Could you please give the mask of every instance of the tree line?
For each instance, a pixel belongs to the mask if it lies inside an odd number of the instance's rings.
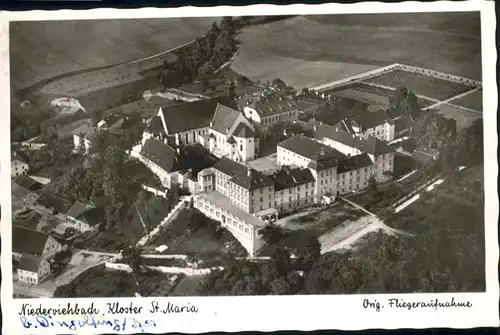
[[[236,32],[237,32],[234,20],[230,17],[224,17],[221,21],[219,26],[215,21],[212,25],[211,29],[202,37],[197,39],[191,44],[181,49],[177,52],[178,60],[170,64],[165,61],[163,70],[159,77],[160,86],[164,89],[170,87],[174,87],[179,86],[185,83],[189,83],[196,79],[204,80],[231,58],[234,53],[237,49]]]

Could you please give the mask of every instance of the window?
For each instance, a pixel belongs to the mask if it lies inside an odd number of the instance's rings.
[[[240,151],[243,151],[243,147],[241,143],[240,146]]]
[[[263,208],[263,205],[261,203],[260,205],[260,210],[264,209]]]
[[[260,202],[263,202],[263,197],[261,195],[260,200]]]

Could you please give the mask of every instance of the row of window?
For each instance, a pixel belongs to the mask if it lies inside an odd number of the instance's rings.
[[[218,219],[219,219],[224,223],[232,226],[247,234],[251,233],[250,232],[250,229],[237,221],[237,220],[227,216],[227,215],[221,213],[221,212],[214,210],[214,208],[205,204],[204,207],[205,210],[214,216]]]
[[[282,113],[277,115],[273,115],[269,117],[263,117],[262,120],[262,124],[274,123],[275,122],[289,119],[292,117],[296,116],[298,113],[297,111],[291,111],[293,112]]]

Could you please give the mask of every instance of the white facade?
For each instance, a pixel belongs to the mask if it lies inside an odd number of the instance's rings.
[[[221,223],[222,226],[229,230],[248,252],[250,256],[255,256],[256,252],[262,247],[263,242],[258,233],[261,227],[265,226],[265,222],[261,221],[257,218],[249,214],[243,213],[238,213],[238,210],[229,205],[224,206],[202,195],[194,196],[194,207],[199,210],[208,217]]]
[[[298,110],[294,110],[283,112],[279,112],[271,114],[262,115],[256,110],[250,106],[244,106],[243,110],[245,117],[254,122],[265,127],[268,127],[276,123],[283,121],[294,121],[298,120],[299,112]]]
[[[80,150],[80,146],[83,139],[83,144],[85,149],[84,153],[87,154],[89,153],[92,143],[91,142],[89,139],[85,138],[85,134],[83,134],[83,136],[75,134],[73,134],[74,150],[74,152],[78,152]]]
[[[37,285],[41,283],[44,279],[50,275],[50,263],[42,258],[37,272],[18,268],[17,271],[19,281],[32,285]]]
[[[241,125],[248,127],[252,132],[256,132],[254,126],[240,113],[229,128],[225,128],[225,133],[222,133],[210,127],[208,131],[209,136],[201,137],[200,135],[199,142],[218,158],[225,157],[238,162],[243,162],[255,159],[258,154],[258,148],[259,142],[258,138],[251,136],[243,137],[234,131]]]
[[[395,134],[395,128],[394,124],[391,124],[387,122],[384,122],[386,123],[376,126],[377,127],[367,129],[361,132],[355,134],[365,139],[372,138],[370,137],[375,137],[383,141],[389,142],[393,140],[394,140]]]
[[[29,168],[28,164],[18,159],[15,159],[13,156],[11,163],[11,177],[16,177],[23,174],[26,174]]]

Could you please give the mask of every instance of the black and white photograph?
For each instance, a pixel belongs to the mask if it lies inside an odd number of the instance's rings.
[[[496,100],[484,99],[480,11],[405,12],[297,15],[271,15],[195,17],[74,19],[45,21],[49,17],[9,22],[12,296],[16,299],[64,298],[110,298],[457,293],[486,293],[485,180],[483,109],[495,114]],[[2,158],[2,169],[9,168],[8,158]]]

